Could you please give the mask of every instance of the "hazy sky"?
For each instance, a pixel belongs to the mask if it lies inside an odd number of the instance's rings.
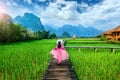
[[[102,30],[106,30],[111,29],[119,25],[120,25],[120,0],[0,0],[0,12],[9,14],[12,18],[16,17],[17,15],[21,15],[21,17],[24,13],[29,12],[34,14],[38,16],[41,20],[44,26],[45,25],[53,25],[59,27],[66,24],[76,25],[91,26],[92,26],[98,29]]]

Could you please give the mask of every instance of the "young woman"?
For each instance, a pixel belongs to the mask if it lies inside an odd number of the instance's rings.
[[[53,58],[57,59],[57,64],[63,63],[62,62],[63,60],[67,60],[69,57],[68,53],[65,49],[63,45],[63,41],[61,39],[57,40],[56,44],[57,42],[56,48],[53,49],[50,53],[52,54]]]

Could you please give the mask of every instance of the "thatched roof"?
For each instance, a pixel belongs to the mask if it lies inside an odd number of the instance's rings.
[[[111,30],[105,31],[107,32],[102,33],[102,35],[106,35],[104,34],[108,35],[113,33],[114,32],[120,32],[120,25],[115,28]]]
[[[103,33],[104,34],[112,34],[113,30],[109,30]]]
[[[113,33],[114,32],[120,32],[120,25],[115,28],[114,29]]]

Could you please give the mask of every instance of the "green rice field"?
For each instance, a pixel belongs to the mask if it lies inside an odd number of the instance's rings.
[[[51,57],[49,53],[54,46],[55,48],[55,40],[43,40],[39,41],[23,42],[12,43],[1,45],[0,46],[0,80],[41,80],[44,74],[48,64]],[[49,46],[48,44],[49,42]]]
[[[44,75],[51,57],[49,53],[56,45],[56,40],[34,40],[36,41],[22,42],[18,42],[6,44],[0,44],[0,80],[42,80],[43,75]],[[115,52],[113,53],[108,49],[98,49],[95,53],[93,49],[81,49],[79,52],[78,49],[67,49],[68,52],[70,56],[70,60],[72,63],[74,67],[75,72],[77,76],[78,80],[120,80],[120,50],[115,50]],[[89,39],[84,39],[80,38],[82,39],[71,40],[69,39],[66,45],[67,46],[115,46],[120,47],[119,44],[112,44],[108,43],[104,44],[99,43],[97,42],[99,42],[103,42],[98,39],[91,38]],[[73,44],[69,44],[69,42],[91,42],[90,44],[79,44],[77,43]],[[98,44],[92,44],[92,42],[96,42]]]
[[[113,53],[109,50],[111,49],[98,49],[95,53],[93,49],[81,49],[80,51],[77,49],[67,49],[67,51],[68,51],[70,55],[70,59],[73,65],[77,76],[79,80],[120,80],[120,50],[115,50],[115,52]],[[80,44],[69,44],[69,42],[75,42],[76,41],[72,41],[73,40],[67,42],[67,46],[115,46],[120,47],[119,44],[112,44],[108,43],[102,44],[101,43],[93,44],[92,43],[94,40],[89,40],[87,41],[91,41],[91,43],[85,44],[82,44],[83,41],[84,43],[86,40],[80,39],[79,40],[75,40],[78,42],[81,42]],[[98,39],[97,41],[99,41]]]

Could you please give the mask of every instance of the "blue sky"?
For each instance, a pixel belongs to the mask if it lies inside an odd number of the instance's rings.
[[[119,25],[120,25],[120,0],[0,0],[0,12],[9,14],[12,18],[17,17],[15,16],[19,15],[23,16],[22,15],[27,12],[32,13],[38,16],[41,20],[44,26],[45,25],[52,25],[56,27],[60,27],[66,24],[77,25],[82,25],[86,27],[91,26],[92,26],[100,30],[106,30],[111,29]]]

